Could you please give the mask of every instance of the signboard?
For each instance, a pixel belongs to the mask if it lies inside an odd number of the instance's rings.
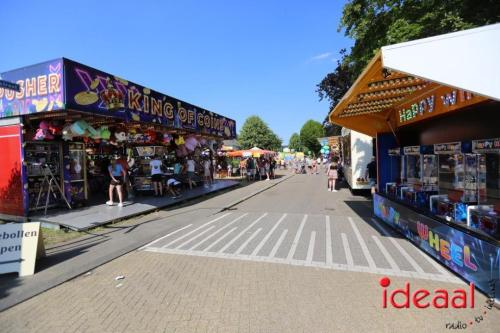
[[[20,276],[34,275],[36,257],[44,254],[43,240],[40,229],[40,223],[35,223],[16,223],[0,225],[0,274],[14,272],[18,272]]]
[[[408,146],[403,148],[404,155],[419,155],[421,153],[420,146]]]
[[[2,88],[15,91],[18,92],[20,92],[20,85],[18,84],[7,81],[1,79],[1,75],[0,78],[0,88]]]
[[[442,86],[424,95],[419,95],[414,97],[402,104],[395,106],[396,117],[398,126],[409,124],[424,119],[441,114],[452,111],[487,100],[487,98],[473,94],[463,90],[453,89],[448,87]]]
[[[472,144],[473,144],[472,149],[474,152],[479,153],[484,152],[482,153],[489,152],[496,152],[500,151],[500,138],[495,138],[497,139],[476,140],[474,140]]]
[[[66,103],[68,109],[100,114],[100,115],[116,117],[128,121],[135,121],[161,125],[172,128],[195,131],[201,134],[212,135],[227,139],[236,138],[236,126],[235,121],[204,109],[163,94],[148,88],[87,66],[65,59],[64,62],[66,82]]]
[[[451,154],[460,153],[461,151],[461,143],[459,142],[452,142],[454,143],[435,144],[434,147],[434,153],[437,154]]]
[[[53,111],[64,109],[64,98],[63,89],[64,85],[63,64],[63,59],[59,59],[3,73],[2,74],[2,79],[18,84],[20,89],[17,91],[0,87],[0,118],[31,114],[39,112]]]
[[[491,243],[480,239],[426,216],[417,213],[410,209],[375,193],[373,197],[374,209],[374,214],[383,221],[400,232],[417,246],[431,256],[468,281],[472,282],[481,290],[486,293],[490,292],[490,282],[496,283],[496,299],[500,301],[500,264],[499,260],[491,258],[500,258],[500,248]]]
[[[401,154],[401,148],[397,147],[396,148],[392,148],[388,149],[388,155],[391,156],[400,156]]]

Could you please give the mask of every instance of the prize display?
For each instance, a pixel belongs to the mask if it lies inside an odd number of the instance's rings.
[[[449,222],[460,224],[490,237],[500,240],[500,228],[498,222],[498,217],[500,210],[500,140],[496,139],[461,142],[457,142],[438,144],[432,146],[409,146],[403,148],[404,154],[401,158],[398,154],[399,148],[389,149],[388,154],[391,159],[397,158],[402,162],[390,164],[402,166],[399,170],[395,169],[390,172],[391,182],[386,183],[385,190],[387,196],[433,214]]]
[[[25,162],[27,174],[29,203],[29,210],[38,210],[46,207],[49,208],[57,206],[62,198],[61,193],[54,191],[49,192],[50,188],[45,180],[46,176],[50,176],[49,169],[59,186],[62,186],[62,181],[61,158],[62,160],[60,143],[46,142],[27,142],[25,149]],[[54,182],[51,182],[50,186],[55,186]]]

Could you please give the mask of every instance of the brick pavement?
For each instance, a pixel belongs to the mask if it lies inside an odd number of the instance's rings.
[[[222,259],[151,253],[143,251],[135,251],[96,269],[89,275],[83,275],[6,311],[0,314],[0,332],[352,332],[357,331],[394,332],[444,332],[446,322],[466,321],[472,319],[482,311],[485,298],[476,292],[476,309],[470,310],[397,310],[380,308],[381,292],[378,282],[380,275],[327,270],[316,268]],[[500,318],[498,310],[490,310],[484,317],[483,322],[472,327],[468,332],[498,332]],[[456,288],[456,284],[410,279],[414,288]],[[392,277],[393,285],[402,286],[407,279]],[[115,281],[117,275],[125,275],[125,280]]]

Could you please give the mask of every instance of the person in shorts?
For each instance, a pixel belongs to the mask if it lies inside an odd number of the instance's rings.
[[[119,200],[118,206],[123,208],[123,187],[124,181],[126,174],[124,169],[120,163],[118,163],[117,159],[113,159],[108,167],[108,171],[111,179],[109,187],[109,200],[105,203],[110,206],[114,205],[113,199],[114,189],[116,188]]]
[[[163,180],[162,161],[157,157],[159,156],[155,155],[149,164],[150,164],[151,174],[151,179],[154,190],[155,196],[163,196]]]
[[[337,165],[336,163],[332,163],[329,168],[327,172],[328,184],[328,191],[334,192],[338,192],[337,191],[335,188],[336,181],[338,177]]]
[[[174,199],[182,195],[181,192],[180,187],[182,184],[182,183],[174,178],[169,178],[166,183],[166,185],[167,191],[168,191],[172,194],[172,198]]]
[[[191,156],[189,156],[186,161],[186,165],[188,181],[190,189],[194,188],[193,187],[193,185],[196,186],[196,184],[193,179],[194,179],[195,175],[195,162]]]

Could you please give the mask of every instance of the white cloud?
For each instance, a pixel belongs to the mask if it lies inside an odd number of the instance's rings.
[[[330,52],[326,52],[314,56],[309,59],[309,61],[317,61],[327,59],[333,54]]]

